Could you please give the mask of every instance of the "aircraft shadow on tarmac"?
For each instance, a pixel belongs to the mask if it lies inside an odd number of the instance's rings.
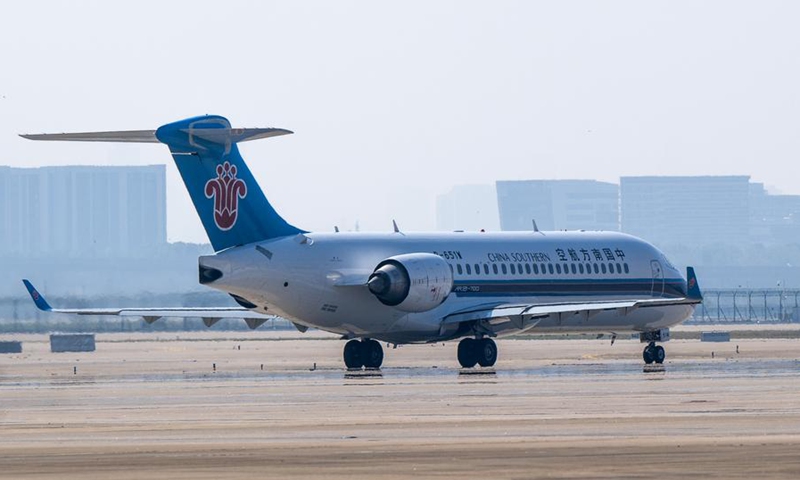
[[[345,379],[383,379],[383,374],[380,368],[370,368],[366,369],[354,368],[345,370],[347,371],[343,374]]]
[[[347,369],[344,374],[344,379],[351,380],[368,380],[381,379],[384,377],[383,372],[380,368],[374,369],[362,369],[355,368],[351,369]],[[469,369],[463,368],[456,371],[459,379],[480,379],[497,378],[497,371],[493,368]]]

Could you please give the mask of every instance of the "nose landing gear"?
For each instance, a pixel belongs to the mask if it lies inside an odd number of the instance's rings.
[[[496,344],[491,338],[483,338],[479,339],[471,338],[465,338],[460,341],[457,354],[460,365],[464,368],[471,368],[478,364],[483,367],[488,367],[492,366],[496,363],[498,352]]]
[[[656,345],[656,342],[667,342],[670,338],[669,329],[658,329],[660,330],[649,331],[639,333],[641,343],[648,343],[643,352],[643,359],[645,364],[649,365],[653,363],[659,364],[663,364],[666,356],[664,348],[662,346]]]

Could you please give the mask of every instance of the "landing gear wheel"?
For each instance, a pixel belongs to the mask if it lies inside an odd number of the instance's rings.
[[[362,356],[365,368],[378,369],[381,367],[384,356],[383,349],[378,341],[370,339],[363,341],[361,346],[362,350]]]
[[[464,368],[471,368],[475,366],[478,361],[478,357],[476,345],[478,341],[472,338],[465,338],[459,342],[457,354],[460,365]]]
[[[655,348],[656,348],[654,343],[650,343],[644,348],[643,353],[643,359],[646,364],[652,364],[656,360],[655,355]]]
[[[496,363],[498,352],[495,342],[490,338],[484,338],[476,341],[476,345],[477,361],[480,366],[485,367],[491,367]]]
[[[653,341],[644,348],[643,355],[643,359],[647,365],[652,363],[663,364],[666,356],[665,349],[661,346],[656,345]]]
[[[656,346],[654,349],[654,357],[653,355],[654,361],[658,364],[663,364],[666,355],[665,353],[665,349],[661,346]]]
[[[346,343],[343,353],[343,356],[345,364],[348,369],[359,369],[364,366],[364,357],[362,345],[362,342],[358,340],[351,340]]]

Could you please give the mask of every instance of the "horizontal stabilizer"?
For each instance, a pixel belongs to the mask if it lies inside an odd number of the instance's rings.
[[[277,128],[233,128],[229,129],[223,128],[195,128],[182,130],[191,136],[222,145],[229,143],[236,143],[291,134],[294,133],[289,130]]]
[[[23,138],[31,140],[59,141],[98,142],[131,143],[160,143],[155,130],[136,130],[134,131],[116,131],[44,134],[20,134]],[[292,134],[292,131],[278,128],[189,128],[180,130],[188,135],[190,140],[194,138],[203,140],[217,144],[223,145]]]
[[[118,131],[96,132],[70,133],[46,134],[20,134],[21,137],[31,140],[61,141],[101,142],[140,143],[159,143],[154,130],[137,130],[135,131]]]

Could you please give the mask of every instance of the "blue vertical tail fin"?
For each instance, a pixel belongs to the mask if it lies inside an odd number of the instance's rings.
[[[273,208],[260,188],[238,151],[237,142],[293,133],[280,129],[232,129],[228,120],[220,116],[202,116],[179,121],[162,126],[154,133],[157,139],[169,147],[182,178],[215,251],[272,238],[296,234],[303,231],[287,223]]]
[[[290,134],[288,130],[272,128],[255,128],[233,129],[226,118],[219,116],[201,116],[187,119],[165,125],[156,130],[116,131],[51,134],[20,135],[30,140],[151,143],[164,143],[169,147],[183,180],[215,251],[219,251],[230,247],[304,232],[285,221],[273,208],[258,185],[239,153],[237,146],[239,142]]]

